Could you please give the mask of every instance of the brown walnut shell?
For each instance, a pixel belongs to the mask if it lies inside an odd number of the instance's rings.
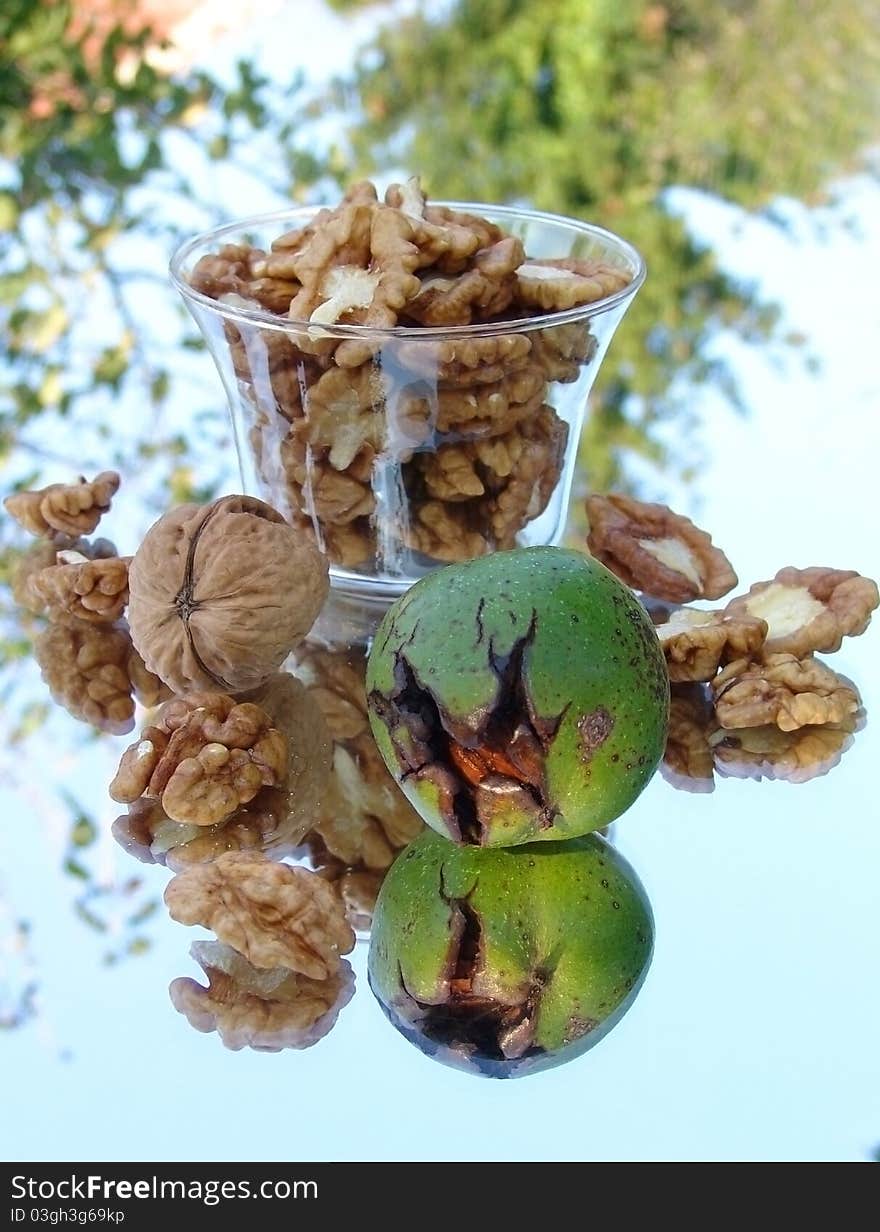
[[[207,506],[183,505],[166,514],[150,529],[132,561],[129,574],[130,597],[128,615],[132,639],[147,666],[176,693],[218,689],[234,694],[261,686],[309,631],[328,593],[328,565],[311,538],[289,525],[274,508],[254,498],[236,495],[222,498]]]

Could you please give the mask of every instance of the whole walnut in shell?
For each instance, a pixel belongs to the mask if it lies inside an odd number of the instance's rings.
[[[261,686],[310,629],[328,593],[328,564],[311,539],[289,525],[277,511],[257,499],[237,495],[225,497],[206,506],[182,505],[161,518],[149,531],[131,563],[129,574],[130,596],[128,614],[132,638],[147,666],[177,693],[218,689],[235,694]]]

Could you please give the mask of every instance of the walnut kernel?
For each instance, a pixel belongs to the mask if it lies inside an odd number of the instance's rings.
[[[317,980],[325,980],[338,972],[342,956],[353,948],[355,939],[336,893],[325,880],[303,868],[274,862],[250,852],[225,853],[211,863],[191,866],[174,877],[165,890],[165,902],[173,919],[186,925],[202,924],[258,968],[284,967]]]

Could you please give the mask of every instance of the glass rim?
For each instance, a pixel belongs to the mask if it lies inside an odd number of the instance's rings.
[[[612,295],[569,309],[509,320],[440,327],[321,324],[278,316],[265,309],[222,303],[193,288],[184,274],[185,263],[195,250],[209,242],[228,242],[232,235],[250,228],[297,218],[306,219],[325,207],[318,205],[295,206],[243,217],[192,236],[175,250],[169,264],[170,279],[183,298],[219,316],[284,333],[295,332],[333,338],[407,339],[429,341],[519,333],[584,320],[607,312],[631,299],[643,284],[647,270],[642,254],[627,240],[606,228],[566,216],[522,207],[463,201],[431,201],[436,205],[467,213],[487,212],[505,219],[544,222],[602,240],[618,250],[630,263],[634,271],[631,281]]]

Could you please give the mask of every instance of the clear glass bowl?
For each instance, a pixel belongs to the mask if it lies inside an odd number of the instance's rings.
[[[630,244],[598,226],[527,209],[449,202],[447,207],[488,219],[522,241],[529,260],[571,258],[601,261],[627,275],[627,286],[601,300],[564,311],[443,328],[412,326],[377,329],[366,325],[316,324],[278,314],[237,293],[203,294],[189,279],[199,260],[230,245],[269,250],[274,239],[312,221],[316,207],[293,209],[240,220],[190,239],[174,254],[170,274],[206,340],[226,389],[245,492],[266,499],[294,522],[311,525],[330,561],[333,586],[361,596],[394,597],[432,568],[499,549],[559,543],[564,530],[578,442],[591,387],[611,337],[646,275],[643,260]]]

